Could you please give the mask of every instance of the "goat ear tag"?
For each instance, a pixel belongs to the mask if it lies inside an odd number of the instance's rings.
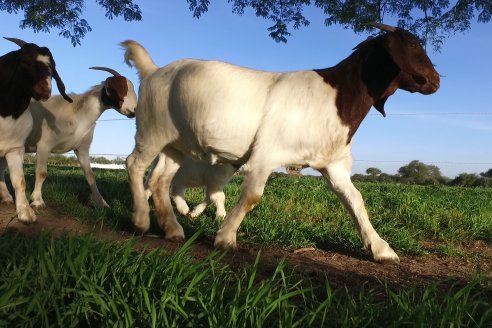
[[[382,117],[386,117],[386,115],[384,107],[385,103],[388,98],[387,96],[376,101],[373,106],[384,116]]]

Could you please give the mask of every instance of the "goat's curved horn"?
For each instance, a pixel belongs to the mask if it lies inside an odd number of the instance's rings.
[[[20,39],[16,38],[4,37],[4,39],[8,40],[15,43],[20,47],[21,47],[27,43],[27,42],[24,41]]]
[[[122,75],[118,73],[118,72],[113,69],[105,67],[90,67],[90,69],[97,70],[105,71],[110,73],[117,77],[117,76],[121,76]]]
[[[374,22],[370,22],[363,25],[379,28],[378,29],[389,32],[394,32],[396,31],[396,27],[395,27],[388,25],[380,23]]]

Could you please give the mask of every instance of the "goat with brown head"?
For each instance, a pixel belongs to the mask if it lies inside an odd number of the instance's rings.
[[[61,94],[67,101],[72,102],[72,99],[66,95],[64,84],[57,71],[55,62],[49,49],[45,47],[40,47],[33,43],[28,43],[19,39],[13,38],[4,38],[20,46],[20,50],[9,52],[0,58],[0,63],[1,67],[0,74],[0,97],[2,101],[1,112],[1,116],[4,117],[11,115],[15,118],[19,117],[27,107],[31,98],[38,100],[47,100],[51,95],[52,88],[51,83],[51,77],[55,78],[58,89]]]
[[[133,86],[129,80],[113,69],[105,67],[90,67],[90,69],[105,71],[110,73],[114,76],[106,78],[104,85],[104,89],[101,93],[101,101],[107,106],[114,108],[122,114],[130,118],[136,117],[134,112],[136,104],[132,104],[133,108],[124,108],[127,103],[125,103],[125,99],[136,100],[136,97]]]
[[[388,33],[386,33],[374,39],[365,41],[358,45],[355,49],[363,51],[363,47],[371,47],[372,54],[366,59],[370,65],[364,66],[363,79],[373,79],[375,75],[383,73],[383,75],[393,76],[388,86],[387,81],[379,79],[382,84],[370,85],[368,91],[375,101],[373,106],[385,116],[384,104],[389,96],[393,94],[397,89],[401,89],[411,92],[418,92],[427,95],[437,91],[440,84],[440,78],[431,61],[427,55],[418,38],[411,33],[403,29],[378,23],[369,23],[368,26],[372,26]],[[377,46],[379,50],[373,50]]]

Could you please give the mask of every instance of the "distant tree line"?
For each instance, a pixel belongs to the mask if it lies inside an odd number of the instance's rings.
[[[480,175],[472,173],[461,173],[453,179],[443,176],[439,168],[434,165],[428,165],[417,160],[413,160],[408,164],[399,168],[398,173],[394,175],[383,173],[380,169],[373,167],[368,168],[366,171],[366,175],[362,174],[355,174],[351,177],[353,181],[386,182],[393,182],[424,185],[443,185],[456,186],[479,187],[492,187],[492,168],[485,172],[480,173]]]
[[[353,181],[379,182],[389,182],[424,185],[443,185],[456,186],[479,187],[492,187],[492,168],[479,174],[469,173],[461,173],[453,179],[443,176],[438,166],[423,163],[417,160],[410,161],[410,163],[399,168],[397,174],[394,175],[383,173],[379,168],[371,167],[366,170],[366,174],[355,174],[351,177]],[[76,156],[68,156],[61,154],[52,154],[48,159],[48,165],[71,166],[79,166]],[[111,160],[101,156],[95,157],[90,157],[91,163],[110,164],[125,164],[125,157],[117,157]],[[31,154],[25,154],[25,163],[31,164],[35,164],[35,155]]]
[[[74,156],[69,156],[62,154],[53,154],[48,157],[48,165],[61,166],[78,166],[79,164],[78,159]],[[121,157],[117,157],[112,160],[106,158],[102,156],[91,156],[90,159],[91,163],[108,164],[125,164],[125,158]],[[25,157],[24,162],[28,164],[35,164],[36,162],[35,155],[31,154],[26,154]]]

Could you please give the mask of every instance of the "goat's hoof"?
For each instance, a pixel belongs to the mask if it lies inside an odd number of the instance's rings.
[[[216,213],[216,217],[215,215],[216,220],[221,221],[223,221],[226,215],[225,211],[224,213]]]
[[[180,206],[177,206],[176,209],[180,215],[181,215],[185,216],[190,215],[189,208],[188,206],[184,207]]]
[[[13,199],[11,198],[9,199],[5,199],[1,200],[1,204],[4,205],[13,205],[14,203]]]
[[[170,242],[177,243],[183,243],[185,241],[185,237],[183,236],[169,236],[171,237],[166,236],[165,239],[166,240]]]
[[[41,209],[46,208],[46,204],[45,204],[44,200],[40,199],[42,200],[37,199],[39,200],[33,200],[29,205],[35,209]]]
[[[150,228],[150,223],[149,212],[145,213],[139,214],[136,212],[134,212],[132,218],[132,222],[134,227],[137,232],[143,234],[147,232]]]
[[[235,233],[225,234],[227,233],[221,233],[219,229],[219,231],[214,242],[214,247],[218,249],[229,250],[237,250],[236,237]]]
[[[198,212],[198,213],[193,211],[189,213],[188,216],[193,219],[197,218],[201,213],[202,212]]]
[[[176,222],[177,223],[173,226],[175,227],[169,226],[168,225],[166,230],[165,228],[165,239],[169,241],[176,242],[183,242],[185,239],[184,231],[182,227]]]
[[[388,264],[399,264],[400,260],[398,256],[389,245],[387,242],[382,239],[380,239],[371,244],[370,248],[373,256],[374,261],[381,263]]]
[[[21,206],[21,208],[17,210],[17,217],[20,222],[24,224],[28,224],[35,223],[37,220],[36,215],[33,209],[29,206],[27,205],[23,205],[25,206]]]

